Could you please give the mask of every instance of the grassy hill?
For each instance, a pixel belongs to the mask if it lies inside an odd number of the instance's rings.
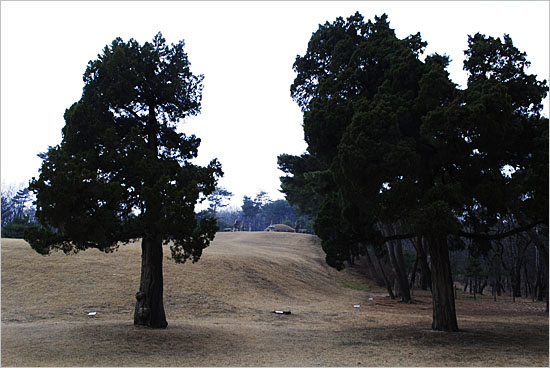
[[[383,291],[375,288],[356,270],[335,271],[327,266],[317,238],[308,234],[256,232],[219,233],[199,262],[179,265],[169,260],[170,250],[165,248],[164,277],[164,300],[169,325],[167,330],[152,330],[133,326],[134,297],[139,284],[141,250],[139,243],[128,244],[110,255],[92,249],[69,257],[59,252],[45,257],[36,253],[22,240],[2,239],[2,361],[2,365],[64,366],[244,366],[449,365],[548,365],[548,320],[542,304],[517,303],[513,306],[503,303],[481,303],[465,299],[457,301],[459,324],[465,331],[457,334],[439,334],[431,331],[431,303],[428,295],[415,296],[417,303],[408,306],[388,299]],[[272,310],[290,310],[292,315],[275,315]],[[98,312],[94,317],[88,316],[88,312]]]
[[[247,306],[281,308],[291,306],[294,301],[328,294],[335,291],[337,284],[330,275],[335,273],[324,264],[322,252],[314,236],[301,234],[257,233],[237,232],[233,233],[218,233],[215,240],[197,263],[176,264],[170,260],[170,250],[165,246],[164,274],[166,311],[169,319],[183,315],[217,312],[221,304],[226,305],[226,309],[241,310]],[[80,316],[89,311],[98,311],[100,316],[132,320],[134,296],[139,286],[141,248],[139,242],[122,246],[114,254],[104,254],[94,249],[68,256],[58,252],[45,257],[36,253],[22,240],[3,239],[2,244],[2,318],[7,321],[24,322],[39,320],[49,317],[68,319],[72,316]]]

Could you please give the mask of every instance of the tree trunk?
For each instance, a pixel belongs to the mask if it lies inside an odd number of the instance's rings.
[[[137,300],[134,315],[134,325],[142,325],[154,328],[167,328],[167,324],[163,302],[163,297],[162,240],[157,237],[146,236],[142,240],[142,259],[140,288],[136,295]]]
[[[403,251],[403,246],[401,240],[397,240],[395,244],[395,249],[396,259],[399,270],[399,278],[402,285],[401,290],[402,288],[402,301],[407,303],[411,301],[411,296],[408,277],[407,276],[406,268],[404,260]]]
[[[428,239],[428,247],[431,258],[432,293],[433,307],[433,318],[432,329],[451,332],[459,330],[456,316],[452,277],[448,246],[447,241],[445,237],[432,237]]]
[[[539,253],[539,258],[543,261],[542,265],[544,269],[543,278],[545,281],[544,293],[546,297],[546,311],[548,314],[549,308],[549,283],[548,279],[549,269],[549,253],[547,248],[548,246],[548,242],[545,242],[540,239],[535,230],[531,229],[529,232],[529,234],[534,243]]]
[[[519,257],[514,260],[514,264],[513,269],[511,274],[512,292],[514,297],[521,297],[521,261],[522,261]]]
[[[525,263],[523,267],[524,273],[525,291],[525,297],[528,298],[531,294],[531,285],[529,280],[529,276],[527,272],[527,266]]]
[[[365,244],[363,244],[364,249],[365,253],[365,257],[367,262],[367,264],[371,277],[376,283],[379,286],[384,286],[384,282],[377,271],[375,266],[369,253],[368,246]]]
[[[421,235],[416,237],[416,242],[413,242],[419,258],[420,264],[420,282],[422,290],[427,290],[429,286],[431,289],[431,278],[430,271],[427,260],[427,255],[424,249]]]
[[[416,278],[417,269],[419,260],[419,256],[418,253],[417,253],[413,267],[410,280],[409,286],[411,290],[412,291],[414,287]]]
[[[481,295],[483,295],[483,292],[488,283],[488,281],[486,278],[483,283],[484,284],[481,284],[481,280],[480,279],[478,293]],[[500,294],[499,295],[500,297]]]
[[[380,269],[380,275],[381,273],[383,279],[389,295],[391,299],[395,299],[395,295],[394,295],[390,284],[384,271],[383,266],[379,258],[376,254],[376,252],[374,252],[374,257],[376,258],[378,265]]]
[[[543,301],[544,299],[547,281],[546,272],[540,253],[535,246],[536,255],[537,273],[537,301]]]
[[[387,242],[386,246],[389,254],[390,262],[394,271],[396,278],[396,286],[400,287],[396,295],[400,296],[402,302],[410,302],[410,292],[408,286],[408,281],[406,275],[403,279],[404,271],[402,271],[397,260],[393,242]]]

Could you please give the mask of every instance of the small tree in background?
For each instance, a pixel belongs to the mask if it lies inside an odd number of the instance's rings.
[[[39,178],[31,181],[30,188],[36,195],[36,215],[43,228],[26,232],[25,238],[38,253],[49,254],[53,249],[72,254],[92,247],[110,253],[122,244],[141,237],[142,255],[141,278],[134,315],[134,324],[160,328],[167,326],[163,302],[163,276],[162,272],[163,244],[169,243],[173,260],[180,264],[190,258],[195,263],[215,236],[216,222],[212,217],[196,221],[194,207],[198,200],[211,194],[215,189],[217,178],[223,174],[218,160],[212,160],[206,168],[189,163],[197,156],[200,138],[176,132],[178,121],[200,113],[203,75],[192,75],[183,40],[169,46],[159,32],[152,40],[141,45],[131,38],[127,43],[118,38],[104,48],[96,60],[90,61],[83,78],[85,83],[81,99],[66,110],[62,142],[44,154]]]
[[[234,194],[230,192],[223,187],[217,187],[214,191],[208,198],[209,204],[209,208],[215,217],[218,210],[222,209],[228,206],[229,204],[228,202],[233,195]]]
[[[1,210],[2,230],[1,234],[3,238],[23,238],[25,229],[36,226],[35,212],[34,208],[31,204],[33,199],[28,187],[21,184],[17,186],[13,185],[7,185],[3,183],[1,197]]]

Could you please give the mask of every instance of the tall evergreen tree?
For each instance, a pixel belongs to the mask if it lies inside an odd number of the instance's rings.
[[[401,40],[397,38],[385,15],[366,22],[358,12],[346,20],[339,18],[320,27],[311,37],[306,55],[297,57],[294,67],[297,74],[290,94],[302,109],[304,116],[304,129],[308,150],[324,171],[324,190],[315,190],[324,200],[317,215],[315,231],[322,238],[328,263],[340,268],[359,241],[379,246],[391,240],[422,236],[427,246],[431,261],[434,330],[458,331],[449,256],[449,240],[460,236],[475,239],[478,247],[486,246],[489,240],[519,232],[548,221],[547,217],[548,181],[548,119],[541,116],[541,102],[547,92],[546,81],[540,82],[533,76],[525,73],[525,53],[518,52],[507,35],[504,42],[480,35],[470,37],[465,68],[470,74],[468,88],[462,92],[449,78],[447,57],[432,54],[421,61],[419,57],[426,45],[418,33]],[[309,173],[292,169],[302,167],[293,161],[283,182],[289,199],[299,198],[304,189],[298,188]],[[526,218],[524,225],[504,234],[491,234],[492,225],[511,211]]]
[[[217,178],[222,175],[221,166],[214,158],[206,168],[195,165],[189,161],[197,156],[200,138],[176,132],[178,121],[200,112],[203,76],[192,75],[183,40],[169,46],[159,32],[152,40],[141,45],[131,38],[127,43],[118,38],[104,48],[96,60],[90,61],[84,75],[84,87],[81,99],[66,110],[62,142],[44,154],[39,178],[31,180],[30,189],[36,194],[37,218],[44,227],[27,232],[26,239],[37,252],[45,254],[57,249],[69,253],[94,248],[111,253],[122,243],[141,238],[142,253],[141,278],[134,315],[134,324],[160,328],[167,326],[163,302],[163,276],[162,272],[163,244],[169,244],[174,262],[183,263],[189,258],[195,263],[214,236],[216,228],[216,219],[203,219],[199,222],[195,219],[194,208],[201,195],[206,196],[214,191]]]

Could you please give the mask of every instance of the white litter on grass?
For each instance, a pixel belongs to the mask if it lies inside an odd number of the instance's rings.
[[[93,316],[97,315],[97,312],[90,312],[89,311],[88,316]]]
[[[373,301],[373,298],[371,297],[368,298],[369,301]]]
[[[283,314],[284,312],[285,311],[277,310],[273,312],[277,313],[275,314]]]
[[[354,308],[360,308],[360,305],[358,304],[353,305]]]

